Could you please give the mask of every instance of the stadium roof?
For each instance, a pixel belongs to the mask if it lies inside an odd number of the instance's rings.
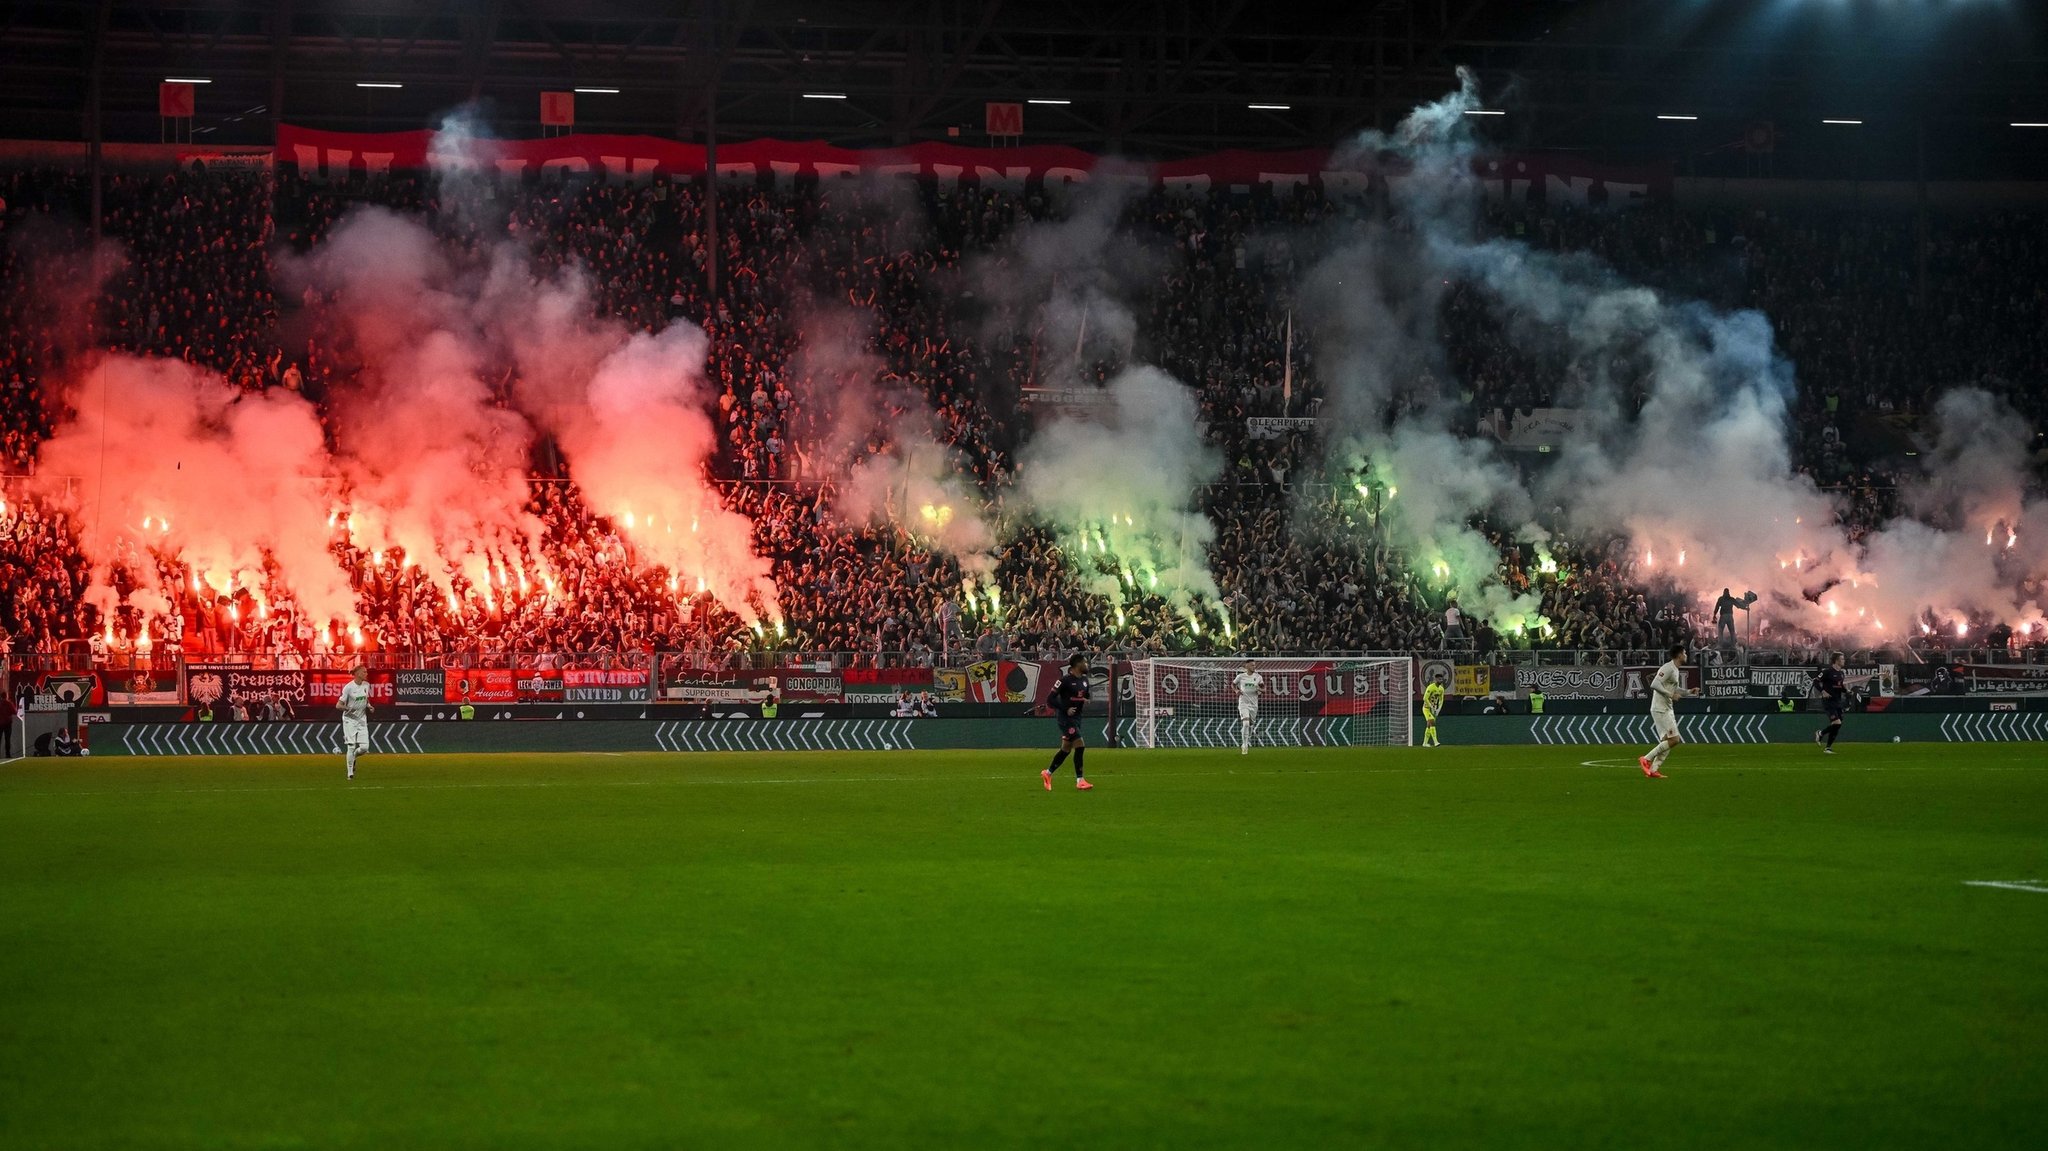
[[[1389,126],[1411,107],[1451,90],[1456,65],[1475,68],[1493,116],[1481,130],[1507,146],[1672,156],[1689,170],[1900,176],[1920,166],[1946,176],[2048,176],[2048,134],[2009,127],[2048,119],[2040,7],[2014,0],[1364,0],[1336,6],[1227,0],[1009,0],[702,0],[664,4],[606,0],[282,0],[276,3],[49,0],[8,4],[0,28],[0,135],[74,140],[86,134],[97,62],[108,140],[158,140],[157,84],[168,77],[206,80],[191,129],[197,142],[266,143],[277,119],[318,127],[364,130],[421,127],[462,102],[480,100],[503,133],[537,134],[540,91],[587,88],[576,107],[579,130],[701,138],[711,109],[721,139],[775,134],[868,145],[950,137],[980,143],[987,101],[1027,101],[1024,138],[1163,157],[1222,148],[1324,145],[1364,127]]]

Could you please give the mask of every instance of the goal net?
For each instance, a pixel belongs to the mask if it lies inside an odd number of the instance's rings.
[[[1407,746],[1413,742],[1414,662],[1406,657],[1307,659],[1260,658],[1252,660],[1254,671],[1262,677],[1250,733],[1253,746]],[[1226,658],[1156,658],[1133,664],[1132,746],[1142,747],[1222,747],[1238,745],[1245,733],[1236,678],[1246,661]]]

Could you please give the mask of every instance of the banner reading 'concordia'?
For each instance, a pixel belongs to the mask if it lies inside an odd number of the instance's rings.
[[[901,175],[933,180],[944,187],[967,181],[986,188],[1076,185],[1093,179],[1099,157],[1078,149],[1053,144],[988,150],[932,141],[885,149],[849,149],[817,141],[755,140],[721,144],[717,150],[720,179],[776,181]],[[1409,175],[1403,166],[1366,157],[1337,159],[1328,148],[1282,151],[1232,150],[1159,162],[1144,169],[1152,182],[1176,190],[1318,187],[1331,194],[1360,193],[1375,185],[1396,186]],[[616,181],[657,176],[695,177],[706,170],[704,145],[635,135],[569,134],[539,139],[477,141],[474,149],[482,165],[512,178],[534,173],[588,174]],[[1475,158],[1472,169],[1490,196],[1507,199],[1619,205],[1669,197],[1674,173],[1668,164],[1609,164],[1570,154],[1520,153]],[[275,159],[313,180],[336,180],[426,168],[435,133],[426,130],[386,133],[331,132],[284,125],[278,128]]]

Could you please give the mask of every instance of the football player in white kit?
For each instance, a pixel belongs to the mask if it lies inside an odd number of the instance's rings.
[[[1242,669],[1234,678],[1233,682],[1239,693],[1238,712],[1241,724],[1241,755],[1248,755],[1259,705],[1259,696],[1264,680],[1263,675],[1255,670],[1254,660],[1246,659]]]
[[[1659,769],[1671,750],[1681,742],[1673,705],[1678,698],[1686,694],[1682,670],[1686,660],[1686,649],[1682,644],[1670,648],[1668,661],[1658,669],[1650,684],[1650,715],[1659,741],[1639,760],[1639,765],[1649,778],[1665,778]]]
[[[357,759],[369,750],[369,727],[370,693],[368,668],[363,665],[353,668],[351,681],[342,687],[337,704],[342,716],[342,731],[346,757],[347,778],[353,780]]]

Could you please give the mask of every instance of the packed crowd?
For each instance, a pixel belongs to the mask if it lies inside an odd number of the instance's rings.
[[[1253,434],[1247,418],[1314,415],[1323,398],[1312,342],[1291,296],[1303,255],[1273,235],[1303,235],[1356,208],[1301,190],[1287,196],[1143,196],[1125,207],[1118,228],[1146,258],[1125,272],[1133,325],[1122,337],[1048,348],[1043,313],[982,286],[1011,277],[1020,225],[1060,214],[1042,194],[906,186],[888,194],[734,187],[721,190],[719,251],[707,251],[700,187],[658,181],[635,186],[551,183],[521,189],[499,216],[545,268],[581,265],[601,311],[641,330],[684,321],[704,327],[721,444],[711,470],[771,561],[784,627],[774,634],[634,563],[631,548],[579,499],[570,472],[544,453],[534,460],[531,511],[547,528],[540,552],[446,594],[409,558],[333,543],[359,601],[356,621],[314,619],[264,589],[196,587],[185,570],[159,572],[167,601],[105,615],[87,601],[73,518],[10,495],[0,546],[0,644],[22,652],[77,644],[128,651],[396,651],[483,663],[518,650],[633,658],[651,648],[696,653],[709,662],[746,647],[908,653],[910,658],[1099,649],[1395,650],[1545,646],[1638,650],[1708,627],[1706,607],[1665,589],[1612,539],[1558,542],[1547,566],[1501,535],[1500,582],[1537,595],[1551,627],[1506,634],[1460,610],[1440,585],[1382,540],[1368,511],[1344,492],[1308,480],[1322,447],[1307,429]],[[1879,215],[1580,210],[1492,204],[1483,226],[1551,250],[1589,252],[1637,279],[1768,314],[1798,370],[1798,464],[1835,491],[1857,531],[1894,511],[1893,479],[1876,466],[1935,389],[1970,381],[2006,396],[2037,428],[2048,424],[2045,393],[2018,385],[2048,374],[2048,244],[2035,217],[2009,213],[1936,221],[1923,246],[1912,220]],[[441,202],[431,182],[403,176],[351,187],[193,172],[113,175],[103,226],[125,258],[78,265],[84,184],[74,173],[0,172],[0,472],[27,472],[55,416],[51,382],[92,345],[179,358],[221,373],[234,388],[298,390],[317,402],[348,370],[273,277],[276,252],[313,248],[355,204],[372,202],[423,215],[451,242],[483,240],[479,215]],[[1099,379],[1132,361],[1153,362],[1197,389],[1204,427],[1225,465],[1202,503],[1218,528],[1209,556],[1234,632],[1197,632],[1159,595],[1134,592],[1120,604],[1095,593],[1059,532],[1006,510],[1025,392],[1061,373]],[[834,511],[834,484],[856,458],[888,449],[891,424],[847,397],[920,411],[987,498],[1003,541],[991,576],[975,580],[906,527],[848,523]],[[1556,402],[1571,384],[1519,350],[1470,292],[1454,288],[1440,307],[1447,379],[1416,378],[1412,390],[1452,407],[1467,430]]]

